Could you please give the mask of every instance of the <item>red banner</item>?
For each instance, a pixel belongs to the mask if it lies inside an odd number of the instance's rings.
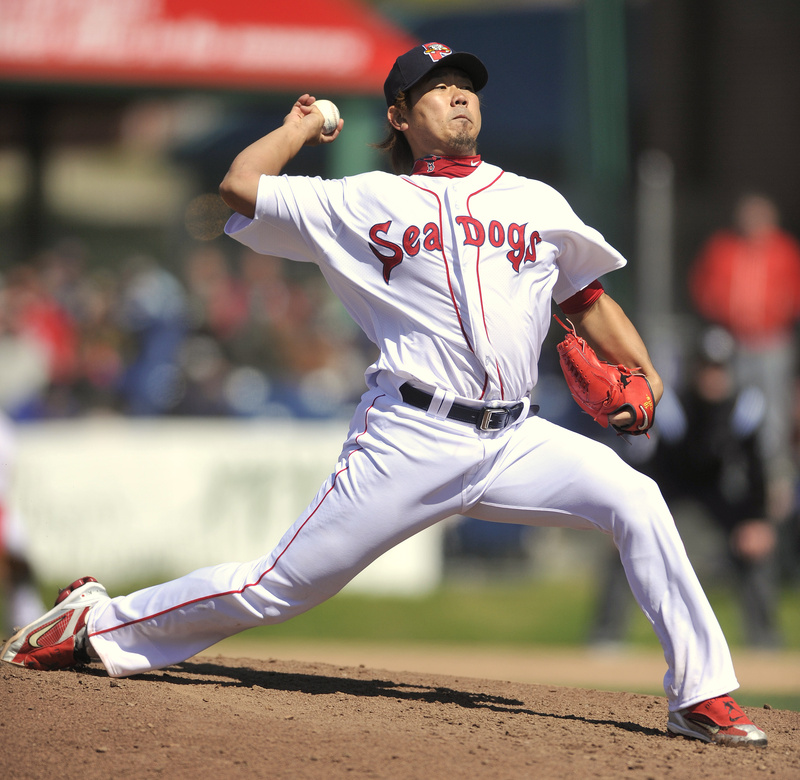
[[[187,86],[218,88],[329,90],[345,92],[380,93],[383,81],[397,56],[418,43],[359,0],[161,0],[0,0],[0,81]]]

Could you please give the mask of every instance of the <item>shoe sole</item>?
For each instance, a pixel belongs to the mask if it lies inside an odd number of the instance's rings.
[[[701,732],[697,732],[688,728],[684,728],[672,722],[668,722],[667,729],[671,736],[691,738],[707,743],[711,743],[713,738]]]

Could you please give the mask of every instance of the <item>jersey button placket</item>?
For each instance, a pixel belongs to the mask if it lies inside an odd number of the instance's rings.
[[[445,220],[450,230],[450,250],[449,254],[452,272],[458,282],[453,285],[453,293],[459,309],[462,325],[475,353],[482,365],[481,354],[476,342],[481,336],[475,329],[476,322],[475,313],[479,306],[472,280],[473,275],[469,263],[470,248],[464,245],[464,233],[454,220],[465,211],[461,210],[461,201],[452,182],[445,196],[444,201],[446,215]],[[480,387],[483,383],[483,377],[474,377]]]
[[[466,234],[455,222],[455,216],[470,216],[464,201],[455,195],[452,203],[453,211],[451,217],[456,237],[455,248],[458,253],[459,273],[463,283],[467,303],[463,310],[469,312],[469,328],[472,335],[474,351],[489,378],[489,388],[496,384],[497,370],[495,354],[488,338],[481,306],[487,307],[493,305],[491,300],[482,299],[482,292],[479,279],[478,264],[487,248],[486,244],[479,246],[467,243]]]

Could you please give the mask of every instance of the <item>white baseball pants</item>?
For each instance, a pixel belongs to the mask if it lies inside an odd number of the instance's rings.
[[[200,569],[181,578],[96,605],[87,616],[90,642],[111,676],[122,677],[180,662],[225,638],[252,627],[285,621],[330,598],[379,555],[430,525],[458,513],[491,521],[600,530],[613,536],[633,593],[661,642],[668,667],[663,684],[672,711],[738,688],[726,640],[691,566],[673,520],[656,484],[629,466],[604,445],[533,416],[502,431],[486,433],[460,422],[441,420],[377,391],[366,394],[354,415],[350,433],[334,472],[270,554],[246,563],[230,563]]]

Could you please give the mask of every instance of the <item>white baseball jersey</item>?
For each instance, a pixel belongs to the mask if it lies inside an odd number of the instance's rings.
[[[376,171],[335,181],[298,177],[261,177],[254,221],[234,214],[225,231],[257,252],[317,263],[336,295],[382,354],[367,373],[367,385],[392,391],[408,380],[424,388],[436,387],[452,390],[457,397],[478,400],[518,400],[530,393],[537,380],[540,348],[551,322],[551,297],[560,303],[605,273],[625,265],[623,257],[577,217],[561,195],[543,183],[525,179],[483,162],[469,176],[455,179],[433,176],[396,176]]]
[[[727,644],[689,562],[671,516],[656,485],[605,446],[537,417],[522,414],[502,430],[487,430],[447,417],[454,399],[469,404],[523,401],[536,383],[541,344],[549,327],[552,299],[561,302],[625,261],[601,236],[578,219],[560,195],[548,187],[482,163],[464,179],[371,173],[331,182],[316,178],[262,176],[253,220],[234,215],[226,231],[258,252],[317,263],[334,291],[382,353],[367,374],[368,387],[355,411],[339,461],[316,495],[272,551],[250,562],[221,564],[93,607],[87,618],[89,641],[111,675],[123,676],[178,662],[245,628],[284,621],[331,597],[381,554],[426,527],[457,514],[493,521],[602,530],[614,539],[634,595],[661,641],[668,670],[663,682],[672,710],[685,707],[737,688]],[[426,410],[403,402],[400,386],[407,381],[432,394],[434,400]]]

